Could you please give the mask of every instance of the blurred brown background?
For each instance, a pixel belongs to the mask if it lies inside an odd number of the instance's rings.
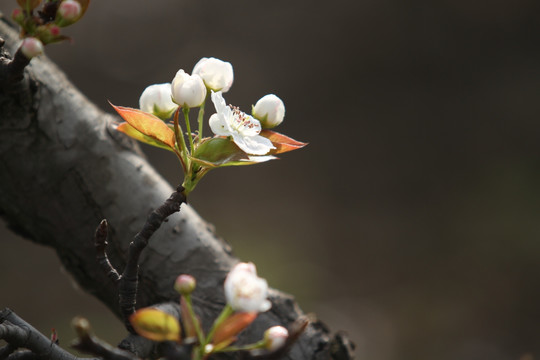
[[[346,330],[357,345],[358,360],[540,359],[540,31],[539,2],[532,0],[503,1],[301,0],[155,0],[151,1],[93,0],[84,20],[65,31],[74,38],[74,43],[47,47],[47,53],[92,101],[111,112],[106,99],[120,105],[137,107],[139,94],[148,84],[169,82],[180,67],[189,72],[200,57],[213,56],[233,63],[236,81],[225,99],[246,110],[266,93],[276,93],[286,103],[287,117],[278,130],[311,145],[300,151],[283,155],[282,160],[251,167],[217,170],[203,180],[190,202],[230,242],[241,259],[254,261],[271,285],[294,294],[305,311],[316,313],[335,330]],[[0,306],[10,306],[44,332],[56,326],[65,345],[73,336],[68,323],[74,315],[88,316],[101,335],[114,343],[125,334],[109,311],[81,291],[74,291],[52,252],[5,233],[1,244],[0,279]],[[145,147],[152,162],[173,185],[181,181],[181,171],[173,155]],[[9,14],[16,1],[3,0],[0,9]]]

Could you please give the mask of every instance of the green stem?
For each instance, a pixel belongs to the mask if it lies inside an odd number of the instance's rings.
[[[189,118],[189,109],[188,107],[184,107],[183,109],[184,119],[185,117],[186,128],[190,145],[190,154],[193,154],[194,152],[194,147],[193,136],[191,130]]]
[[[188,293],[188,295],[184,295],[184,297],[188,311],[194,325],[198,340],[200,344],[203,344],[204,340],[204,336],[200,327],[200,324],[194,312],[191,299],[191,297]]]
[[[200,105],[198,116],[198,140],[199,142],[202,140],[203,136],[203,120],[205,109],[205,105],[208,98],[208,93],[209,95],[208,91],[205,100],[201,106]]]
[[[260,340],[259,342],[242,346],[236,346],[238,347],[232,346],[215,352],[229,352],[247,350],[251,350],[256,349],[263,348],[267,345],[265,340]]]
[[[174,129],[177,145],[179,144],[183,160],[184,159],[183,163],[185,176],[187,175],[188,169],[189,164],[187,155],[188,153],[185,141],[185,139],[182,133],[182,129],[179,123],[179,113],[180,109],[177,109],[174,116]]]
[[[215,321],[208,335],[204,344],[205,345],[211,342],[212,339],[215,332],[221,323],[225,320],[234,312],[232,308],[229,304],[226,304],[221,313]]]

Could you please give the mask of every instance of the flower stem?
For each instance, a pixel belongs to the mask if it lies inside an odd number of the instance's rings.
[[[208,98],[208,91],[205,100],[202,104],[199,109],[198,118],[198,139],[199,143],[202,139],[203,137],[203,120],[205,109],[205,105]]]
[[[204,335],[201,329],[199,321],[196,316],[193,309],[192,305],[191,296],[187,293],[184,297],[188,311],[194,325],[198,340],[200,344],[203,344],[204,340]]]
[[[211,342],[212,339],[215,332],[221,323],[224,321],[234,312],[232,308],[229,304],[226,304],[221,313],[215,321],[206,339],[205,344],[205,345]]]
[[[182,129],[179,123],[179,113],[180,109],[177,109],[174,115],[174,128],[175,136],[177,144],[180,148],[181,154],[183,159],[184,173],[188,172],[187,166],[189,166],[188,159],[187,155],[188,153],[185,141],[185,139],[182,133]]]
[[[263,339],[256,343],[244,345],[242,346],[232,346],[215,352],[230,352],[235,351],[248,350],[259,349],[265,347],[266,343],[267,342]]]
[[[190,109],[188,107],[184,107],[183,109],[184,119],[185,117],[186,128],[188,136],[190,147],[190,154],[193,154],[194,150],[194,146],[193,137],[191,130],[189,118],[189,111]]]

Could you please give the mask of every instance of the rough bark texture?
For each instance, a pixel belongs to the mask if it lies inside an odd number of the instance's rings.
[[[142,157],[136,145],[114,130],[112,125],[118,119],[101,111],[74,88],[54,64],[42,57],[31,61],[21,82],[0,88],[0,211],[13,229],[31,240],[54,248],[65,267],[82,287],[106,304],[114,313],[119,314],[117,288],[99,267],[94,251],[93,234],[101,219],[107,219],[110,226],[108,256],[114,266],[121,271],[125,266],[129,243],[144,224],[147,214],[162,203],[174,191]],[[180,213],[172,215],[154,235],[141,256],[137,308],[179,299],[172,285],[178,274],[189,273],[196,277],[198,286],[194,294],[195,306],[206,328],[225,304],[221,285],[228,271],[237,261],[227,244],[213,233],[212,228],[190,206],[182,205]],[[276,291],[271,291],[272,310],[260,316],[245,334],[246,340],[258,339],[267,327],[277,324],[288,324],[301,314],[292,297]],[[292,359],[330,359],[331,341],[327,330],[319,323],[310,326],[288,356]],[[0,36],[6,40],[5,49],[12,55],[18,42],[16,31],[0,20]],[[0,66],[0,84],[6,80],[5,66]]]

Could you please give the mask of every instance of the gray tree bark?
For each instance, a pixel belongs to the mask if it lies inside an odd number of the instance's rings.
[[[101,111],[73,87],[62,72],[45,57],[33,59],[27,68],[22,81],[7,85],[6,54],[4,52],[0,70],[0,188],[0,211],[14,231],[35,242],[54,248],[63,264],[81,286],[109,307],[115,314],[119,314],[117,289],[100,269],[95,257],[93,235],[101,219],[107,219],[110,227],[108,254],[112,264],[121,271],[125,265],[129,243],[144,224],[147,214],[164,202],[173,190],[142,156],[136,144],[113,129],[113,125],[118,119]],[[237,261],[228,244],[214,234],[211,227],[191,207],[183,204],[180,212],[171,216],[154,235],[141,256],[137,308],[159,303],[179,301],[172,286],[178,274],[187,273],[197,278],[197,288],[193,295],[196,310],[207,328],[225,304],[222,286],[226,274]],[[288,355],[289,359],[313,359],[348,358],[350,354],[336,342],[321,323],[312,323]],[[247,341],[260,339],[265,329],[276,324],[287,325],[302,314],[291,296],[271,290],[272,310],[261,315],[242,335]],[[1,19],[0,35],[6,42],[4,49],[13,54],[19,41],[15,30]]]

